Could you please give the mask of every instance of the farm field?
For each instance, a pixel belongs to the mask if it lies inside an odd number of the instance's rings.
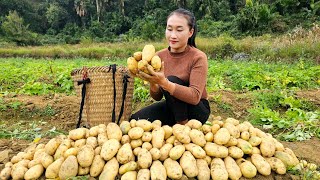
[[[320,125],[319,121],[320,113],[320,66],[312,62],[301,60],[295,63],[252,61],[242,60],[238,61],[232,60],[210,60],[209,65],[208,88],[211,111],[210,121],[217,119],[224,119],[230,116],[241,121],[249,121],[257,127],[279,139],[285,146],[291,148],[299,158],[320,165],[320,155],[318,150],[320,142]],[[71,70],[76,68],[109,65],[114,63],[124,66],[126,62],[124,58],[94,60],[81,58],[76,59],[42,59],[20,58],[1,58],[0,62],[2,66],[0,70],[0,151],[5,152],[5,158],[0,165],[0,170],[4,166],[4,162],[25,148],[33,141],[47,142],[51,138],[75,128],[78,117],[80,100],[75,94],[70,74]],[[133,111],[153,102],[148,95],[148,85],[136,78],[135,85]],[[268,177],[257,176],[257,179],[289,179],[303,177],[309,174],[299,175],[292,173],[282,176],[273,174]]]

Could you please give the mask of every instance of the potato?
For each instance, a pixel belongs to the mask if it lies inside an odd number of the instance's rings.
[[[224,158],[228,156],[228,148],[224,146],[218,145],[214,143],[209,143],[209,142],[205,145],[204,149],[207,155],[209,156],[221,158]]]
[[[137,147],[133,149],[133,152],[135,156],[139,156],[138,155],[142,148],[141,147]]]
[[[127,135],[123,135],[121,139],[121,144],[124,145],[122,144],[130,143],[131,140],[129,136]]]
[[[239,143],[238,142],[237,138],[231,136],[227,144],[223,145],[227,147],[235,146]]]
[[[73,147],[78,148],[79,148],[83,147],[86,143],[86,139],[78,139],[80,140],[76,140]]]
[[[249,143],[254,147],[260,145],[262,141],[262,139],[256,136],[252,136],[251,138],[250,136]]]
[[[46,168],[51,164],[54,162],[54,158],[51,156],[45,153],[44,153],[41,159],[41,163],[44,168]]]
[[[226,123],[230,123],[234,125],[235,126],[239,125],[240,121],[239,123],[239,120],[232,118],[229,117],[229,119],[228,117],[225,121]]]
[[[24,179],[29,180],[37,179],[41,176],[44,171],[44,167],[40,164],[36,165],[32,167],[25,173],[24,178]]]
[[[127,60],[127,66],[130,72],[134,74],[137,74],[138,70],[138,61],[133,57],[129,57]]]
[[[101,146],[108,140],[107,133],[105,132],[101,133],[99,133],[98,136],[97,141],[98,139],[98,145]]]
[[[285,147],[284,152],[288,154],[293,158],[293,162],[295,165],[299,163],[299,160],[298,159],[292,150],[288,148],[286,148]]]
[[[142,139],[143,142],[150,142],[152,139],[152,133],[150,132],[144,132],[141,139]]]
[[[141,139],[134,139],[136,140],[131,140],[130,144],[133,149],[137,147],[141,147],[143,143]]]
[[[98,145],[98,142],[96,137],[88,137],[86,141],[86,145],[89,145],[93,147],[94,150]]]
[[[133,119],[131,120],[130,121],[130,126],[131,128],[136,127],[136,124],[137,120]]]
[[[240,135],[242,139],[248,141],[250,137],[250,133],[248,131],[244,131],[240,133],[242,134]]]
[[[230,135],[236,138],[239,138],[240,137],[240,133],[239,129],[236,128],[235,125],[234,125],[231,123],[226,122],[225,124],[224,122],[223,128],[225,128],[229,131]]]
[[[169,157],[174,160],[176,160],[180,158],[183,154],[185,151],[185,146],[183,145],[179,145],[175,146],[171,149],[169,153]]]
[[[144,132],[143,128],[136,126],[138,127],[131,128],[128,133],[128,134],[130,138],[130,139],[135,140],[135,139],[139,139],[143,136],[143,132]],[[138,120],[137,123],[139,122]]]
[[[206,152],[198,145],[191,143],[183,145],[186,147],[186,150],[191,152],[194,157],[200,159],[205,158],[206,154]]]
[[[31,161],[28,163],[28,168],[30,168],[38,164],[41,164],[41,159],[35,159]]]
[[[266,160],[270,165],[272,170],[279,174],[285,174],[286,172],[286,167],[284,163],[279,159],[274,157],[269,157],[271,158],[266,158]]]
[[[142,52],[140,51],[136,52],[133,54],[133,56],[136,61],[140,61],[142,58]]]
[[[211,157],[207,155],[204,159],[207,163],[209,166],[211,164],[212,158]]]
[[[10,169],[13,165],[13,163],[11,162],[7,162],[5,165],[5,167],[10,167]]]
[[[293,167],[298,164],[293,158],[292,156],[285,152],[280,151],[276,151],[274,157],[278,158],[279,159],[284,163],[287,168],[289,168]]]
[[[6,180],[10,179],[11,175],[11,169],[12,171],[11,167],[6,167],[1,171],[0,175],[0,179],[2,180]]]
[[[249,131],[249,127],[242,123],[240,124],[237,126],[235,126],[239,129],[240,133],[244,132],[245,131]]]
[[[239,165],[242,175],[246,178],[252,178],[256,176],[257,172],[257,170],[255,166],[249,161],[242,159],[238,159],[240,160],[237,164]]]
[[[261,155],[257,154],[252,154],[251,156],[251,160],[252,162],[255,166],[260,174],[267,176],[271,174],[271,167],[270,165]]]
[[[16,168],[12,168],[11,175],[12,179],[15,180],[24,179],[24,177],[25,173],[29,170],[25,167],[23,166],[17,166]]]
[[[220,129],[220,125],[218,124],[212,124],[211,128],[211,132],[214,134],[216,134],[219,129]]]
[[[86,135],[87,131],[86,132],[86,128],[76,128],[78,129],[74,129],[70,131],[69,132],[69,137],[71,140],[75,140],[84,139]]]
[[[209,132],[205,134],[205,138],[206,142],[212,142],[214,140],[214,136],[212,132]]]
[[[198,167],[199,172],[197,178],[199,180],[206,180],[210,179],[210,171],[207,161],[203,159],[196,159],[197,169]]]
[[[165,168],[160,161],[156,160],[155,162],[154,160],[150,168],[151,178],[151,179],[156,180],[154,179],[161,180],[166,180],[167,178],[167,173]]]
[[[259,148],[257,147],[253,147],[252,150],[251,154],[260,154],[261,156],[261,152]]]
[[[237,159],[242,158],[244,154],[242,150],[240,148],[233,146],[232,146],[228,148],[229,156],[230,156],[235,159]]]
[[[225,166],[228,173],[229,178],[232,180],[236,180],[240,179],[240,178],[242,175],[240,168],[232,157],[229,156],[224,159]]]
[[[123,135],[127,135],[130,129],[131,129],[130,122],[128,121],[122,121],[120,125],[120,129],[121,129]]]
[[[275,149],[275,146],[273,140],[269,138],[262,138],[262,143],[261,141],[260,148],[261,154],[265,157],[272,157],[274,155],[276,147]]]
[[[210,170],[212,179],[227,180],[228,180],[228,173],[227,171],[223,160],[219,158],[214,158],[211,163],[211,168]]]
[[[207,124],[205,124],[203,125],[202,126],[201,130],[205,135],[209,132],[211,132],[212,126]]]
[[[187,144],[191,142],[191,139],[188,132],[187,126],[184,126],[179,124],[175,124],[173,127],[173,133],[177,140],[182,143]],[[189,123],[191,121],[190,119]]]
[[[153,127],[152,128],[152,123],[150,121],[143,119],[139,120],[136,122],[136,127],[140,127],[141,128],[146,132],[147,132],[151,131]]]
[[[60,158],[56,160],[51,164],[47,167],[45,174],[45,177],[49,179],[53,179],[59,177],[59,171],[61,166],[64,161],[64,159],[65,158],[61,157]]]
[[[125,164],[131,161],[134,155],[130,144],[128,143],[125,144],[121,147],[120,148],[117,153],[116,157],[118,162],[121,164]]]
[[[72,155],[77,156],[78,152],[78,148],[71,148],[67,150],[66,151],[64,154],[64,156],[65,160],[68,156]]]
[[[160,128],[162,126],[162,122],[159,120],[154,120],[152,123],[152,127],[153,129]]]
[[[192,129],[189,134],[190,137],[192,142],[197,145],[202,146],[200,147],[204,147],[204,146],[206,143],[207,142],[204,135],[201,131],[194,129]]]
[[[90,167],[93,161],[94,157],[94,151],[93,147],[89,145],[87,145],[83,146],[83,147],[79,149],[79,151],[77,155],[77,159],[79,163],[80,166],[83,167]]]
[[[89,131],[89,136],[93,137],[97,137],[99,133],[99,126],[94,126],[90,128]]]
[[[111,140],[107,140],[103,145],[101,150],[101,154],[100,154],[102,158],[107,161],[114,157],[117,153],[120,147],[120,144],[118,140],[114,139],[109,139]]]
[[[162,147],[164,141],[165,133],[164,129],[161,127],[157,127],[159,128],[155,128],[152,132],[152,138],[151,143],[152,141],[152,146],[159,149]]]
[[[125,172],[134,171],[138,168],[138,164],[134,161],[130,161],[130,162],[125,164],[121,166],[120,166],[119,170],[119,174],[121,175],[127,173]]]
[[[60,145],[57,149],[54,155],[54,160],[56,160],[60,158],[61,157],[63,157],[64,153],[70,148],[71,144],[70,142],[70,146],[68,146],[65,144],[60,144]]]
[[[150,62],[153,56],[155,56],[155,47],[153,45],[149,44],[147,45],[145,45],[142,51],[142,60],[144,60],[148,62]]]
[[[52,138],[45,146],[45,152],[50,155],[54,155],[55,151],[56,151],[60,144],[60,141],[58,139],[54,138]]]
[[[230,134],[228,130],[229,129],[224,128],[220,128],[214,135],[214,143],[219,144],[217,145],[222,145],[227,144],[230,139]]]
[[[149,168],[151,166],[152,162],[152,156],[150,152],[146,149],[142,148],[139,153],[138,156],[138,160],[137,162],[140,168],[145,169]]]
[[[150,151],[150,152],[152,156],[152,160],[154,161],[158,160],[161,156],[161,153],[159,149],[157,148],[152,148]]]
[[[148,142],[145,142],[142,144],[142,148],[147,149],[149,151],[151,148],[152,150],[152,144]]]
[[[98,155],[94,157],[92,164],[90,168],[90,175],[91,177],[95,177],[99,176],[102,171],[104,167],[105,163],[104,159],[99,155]]]
[[[241,149],[244,153],[245,154],[251,154],[252,152],[252,147],[250,143],[242,139],[238,139],[238,142],[237,147],[241,148]]]
[[[156,71],[160,71],[162,64],[161,58],[157,55],[156,55],[152,57],[151,61],[151,65],[154,69]]]
[[[174,144],[174,143],[176,139],[177,138],[173,135],[171,136],[167,139],[166,138],[166,142],[164,143],[170,144]]]
[[[83,167],[79,166],[78,169],[78,174],[79,176],[88,175],[90,172],[90,167]]]
[[[136,180],[137,176],[137,172],[135,171],[131,171],[127,172],[121,176],[121,180]]]
[[[152,177],[149,176],[151,176],[150,171],[149,169],[140,169],[138,172],[137,176],[137,180],[148,180]]]
[[[181,158],[180,159],[180,166],[182,167],[184,174],[185,174],[190,178],[195,177],[197,176],[199,172],[197,167],[196,160],[193,155],[189,151],[185,151]]]
[[[59,178],[62,180],[63,180],[67,179],[71,177],[75,177],[77,175],[78,171],[78,162],[76,157],[72,155],[71,155],[63,162],[59,171]]]
[[[139,70],[147,74],[149,74],[148,68],[147,68],[149,64],[148,65],[148,61],[144,60],[142,60],[138,62],[138,70]]]
[[[201,129],[202,125],[203,124],[199,121],[194,119],[192,119],[188,121],[185,125],[191,128],[192,129],[199,129],[197,130]]]
[[[175,179],[180,179],[182,177],[183,173],[183,171],[181,167],[178,162],[169,158],[165,160],[163,166],[164,164],[164,168],[165,167],[168,178]]]
[[[106,163],[101,174],[100,173],[99,179],[104,180],[114,180],[118,174],[119,170],[119,164],[115,157],[114,157]]]
[[[122,132],[119,126],[115,123],[109,123],[107,126],[107,135],[108,139],[115,139],[119,141],[119,142],[121,141],[122,133]]]
[[[164,139],[166,140],[172,136],[173,132],[173,131],[172,127],[168,126],[169,125],[165,125],[161,127],[164,129],[165,133],[165,138]]]
[[[281,144],[277,139],[273,138],[272,138],[274,142],[276,149],[276,151],[284,151],[284,147],[283,144]]]

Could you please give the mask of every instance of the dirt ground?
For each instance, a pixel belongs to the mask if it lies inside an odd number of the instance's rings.
[[[52,96],[25,96],[21,95],[17,96],[16,95],[10,96],[3,97],[6,103],[17,101],[22,102],[23,106],[22,108],[28,112],[32,112],[36,109],[44,109],[49,107],[55,110],[55,115],[48,117],[42,117],[49,123],[45,124],[48,128],[55,127],[62,130],[67,131],[76,127],[76,123],[78,118],[80,99],[75,96],[56,95]],[[236,118],[240,120],[247,115],[247,109],[252,105],[250,100],[251,94],[249,93],[223,91],[218,91],[209,95],[209,99],[212,113],[211,119],[219,115],[223,118],[232,117]],[[320,140],[317,138],[311,138],[313,139],[301,142],[282,142],[284,146],[292,149],[299,159],[303,159],[316,164],[320,167]],[[0,170],[3,169],[5,163],[9,161],[15,154],[24,150],[30,143],[31,141],[11,139],[0,139]],[[320,90],[311,90],[296,93],[297,97],[305,99],[315,104],[320,107]],[[9,111],[6,112],[0,111],[0,121],[5,121],[5,123],[9,123],[18,119],[16,113]],[[258,176],[254,179],[296,179],[298,177],[288,174],[282,176],[273,174],[266,177],[262,176]],[[133,111],[137,110],[140,106],[134,106]],[[45,142],[49,140],[44,139],[41,141]],[[221,106],[222,103],[225,106]]]

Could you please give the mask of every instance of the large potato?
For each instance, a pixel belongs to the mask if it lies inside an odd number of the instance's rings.
[[[99,177],[100,180],[114,180],[116,177],[119,171],[119,164],[115,157],[114,157],[106,163],[104,167],[102,172]]]
[[[47,167],[45,174],[45,177],[48,179],[53,179],[59,177],[59,171],[61,166],[64,161],[64,159],[65,158],[61,157],[60,158],[56,160],[51,164]]]
[[[189,134],[190,137],[192,142],[197,145],[202,146],[200,147],[204,147],[204,146],[206,143],[207,142],[203,133],[200,131],[196,129],[192,129]]]
[[[43,155],[41,159],[41,164],[42,164],[44,168],[46,168],[51,164],[54,162],[54,158],[46,153],[43,153]]]
[[[199,121],[194,119],[192,119],[188,121],[185,125],[190,127],[192,129],[201,129],[202,125],[203,124]]]
[[[205,150],[204,150],[198,145],[191,143],[183,145],[185,146],[187,151],[190,151],[195,158],[202,159],[206,157],[206,153]]]
[[[207,161],[203,159],[196,159],[197,167],[199,171],[197,178],[199,180],[209,180],[210,178],[210,171]]]
[[[74,129],[70,131],[69,132],[69,137],[71,140],[75,140],[84,139],[86,135],[87,131],[86,132],[86,128],[76,128],[78,129]]]
[[[138,70],[138,61],[133,57],[129,57],[127,60],[127,66],[130,72],[134,74],[137,74]]]
[[[155,54],[155,47],[153,45],[149,44],[147,45],[145,45],[142,51],[142,60],[144,60],[148,62],[150,62],[153,56],[154,58]]]
[[[109,123],[107,126],[107,135],[108,139],[115,139],[119,141],[119,142],[121,141],[122,133],[122,132],[119,126],[115,123]]]
[[[289,148],[285,148],[284,151],[286,153],[290,155],[293,159],[294,164],[297,165],[299,162],[298,158],[296,156],[293,151]]]
[[[152,146],[159,149],[162,147],[164,141],[165,133],[164,129],[161,127],[159,127],[155,129],[152,132]]]
[[[296,163],[296,162],[292,156],[285,152],[280,151],[276,151],[274,157],[278,158],[279,159],[285,164],[287,168],[293,167],[299,163]]]
[[[52,138],[45,146],[45,152],[50,155],[54,155],[54,154],[59,146],[60,145],[60,141],[58,139],[54,138]]]
[[[152,160],[154,161],[158,160],[161,156],[161,153],[159,149],[157,148],[152,148],[150,151],[150,152],[152,156]]]
[[[135,140],[136,139],[140,139],[143,135],[144,131],[143,128],[136,126],[138,127],[131,128],[128,133],[128,134],[130,138],[131,139]],[[139,122],[138,120],[137,123]],[[150,124],[151,126],[151,123]]]
[[[16,168],[12,168],[11,175],[11,176],[13,180],[17,180],[24,179],[24,177],[25,173],[29,170],[25,167],[23,166],[17,166]]]
[[[236,138],[239,138],[240,137],[240,133],[239,129],[235,127],[236,126],[231,123],[226,122],[225,124],[224,122],[223,128],[225,128],[229,131],[230,135]]]
[[[101,133],[99,133],[98,136],[97,141],[98,139],[98,145],[101,146],[108,140],[107,133],[105,132]]]
[[[137,161],[140,168],[145,169],[149,168],[151,166],[152,162],[152,156],[150,152],[146,149],[142,148],[139,153],[138,156],[138,161]]]
[[[191,142],[191,139],[188,132],[187,126],[184,126],[179,124],[175,124],[173,127],[173,133],[177,140],[182,143],[187,144]]]
[[[128,121],[122,121],[120,125],[120,129],[121,129],[123,135],[129,134],[128,133],[131,128],[130,123],[129,121]]]
[[[227,171],[223,160],[219,158],[216,158],[212,159],[211,165],[211,169],[210,170],[212,179],[227,180],[228,180],[228,173]]]
[[[44,168],[41,164],[37,164],[39,165],[36,165],[32,167],[25,173],[24,178],[24,179],[29,180],[39,179],[43,172],[44,172]]]
[[[117,155],[117,159],[120,164],[125,164],[131,161],[132,160],[134,155],[130,144],[128,143],[125,144],[118,150]]]
[[[252,178],[256,176],[257,172],[257,170],[255,166],[249,161],[242,159],[238,159],[240,160],[238,164],[240,168],[242,175],[246,178]]]
[[[220,128],[214,135],[214,143],[221,145],[227,144],[230,139],[230,134],[228,130],[229,129],[224,128]]]
[[[271,167],[270,165],[261,155],[257,154],[252,154],[251,156],[251,160],[252,162],[255,166],[260,174],[267,176],[271,174]]]
[[[85,167],[90,167],[93,161],[94,157],[94,151],[93,147],[89,145],[86,145],[81,148],[80,149],[77,155],[77,158],[80,166]]]
[[[275,149],[274,141],[270,138],[263,138],[261,144],[260,143],[260,148],[261,154],[265,157],[272,157],[274,155],[275,151],[276,147]]]
[[[279,159],[274,157],[269,157],[271,158],[266,158],[267,161],[270,165],[272,170],[279,174],[285,174],[286,172],[286,167],[284,163]]]
[[[180,158],[183,154],[185,151],[185,146],[183,145],[177,145],[175,146],[170,150],[169,155],[171,159],[176,160]]]
[[[161,156],[160,155],[160,160],[163,161],[169,157],[169,153],[173,146],[172,144],[165,144],[165,146],[164,144],[162,148],[161,146],[160,152]]]
[[[140,169],[138,172],[137,176],[137,180],[149,180],[151,177],[150,170],[148,169]]]
[[[152,139],[152,133],[150,132],[144,132],[141,139],[142,139],[143,142],[150,142]]]
[[[184,174],[188,176],[190,178],[195,177],[197,176],[199,172],[197,167],[196,160],[192,154],[191,152],[187,151],[186,150],[180,159],[180,166],[182,167]]]
[[[93,147],[94,150],[98,145],[98,142],[96,137],[88,137],[86,141],[86,145],[89,145]]]
[[[235,159],[237,159],[242,158],[244,154],[242,150],[240,148],[233,146],[232,146],[228,148],[229,154],[229,156]]]
[[[156,55],[152,57],[151,61],[151,65],[155,71],[160,71],[162,64],[161,65],[162,62],[160,57]]]
[[[183,171],[181,167],[178,162],[169,158],[164,161],[164,166],[166,170],[167,174],[168,177],[172,179],[180,179],[182,177],[183,173]]]
[[[242,175],[240,168],[232,157],[229,156],[224,159],[224,160],[227,172],[228,172],[228,175],[231,180],[236,180],[240,179],[240,178]]]
[[[99,155],[96,155],[93,160],[92,164],[90,168],[90,175],[91,177],[95,177],[99,176],[102,171],[104,167],[105,163],[104,159]]]
[[[245,154],[251,154],[252,152],[252,145],[248,142],[242,139],[238,139],[238,142],[237,147],[239,147],[244,153]]]
[[[75,156],[71,155],[63,162],[59,171],[59,178],[62,180],[63,180],[67,179],[71,177],[75,177],[77,175],[78,171],[78,165],[77,158]]]
[[[139,120],[136,122],[136,127],[140,127],[141,128],[146,132],[148,132],[152,130],[152,123],[150,121],[143,119]]]
[[[121,176],[121,180],[136,180],[137,176],[137,172],[135,171],[131,171],[127,172]]]
[[[161,127],[164,129],[165,133],[165,140],[167,140],[170,136],[171,138],[172,133],[173,135],[173,131],[172,127],[168,126],[169,125],[165,125]]]
[[[165,180],[167,179],[167,175],[166,170],[162,163],[160,161],[156,160],[155,162],[154,160],[150,168],[151,178],[153,180]]]
[[[101,150],[101,154],[100,154],[104,160],[108,161],[109,160],[114,157],[117,153],[120,147],[120,144],[118,140],[114,139],[109,139],[111,140],[107,140],[103,145]]]
[[[224,158],[228,156],[228,148],[224,146],[218,145],[217,144],[208,142],[205,146],[204,149],[207,155],[209,156],[221,158]]]

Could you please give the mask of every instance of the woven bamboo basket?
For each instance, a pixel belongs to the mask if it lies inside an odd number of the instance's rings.
[[[115,109],[115,120],[117,123],[122,105],[124,103],[123,109],[123,113],[119,123],[125,120],[129,120],[132,110],[132,103],[134,84],[134,78],[129,78],[127,68],[123,67],[116,67],[116,70],[114,74],[115,79],[113,79],[113,72],[111,66],[103,66],[101,67],[95,67],[78,69],[72,70],[71,75],[73,80],[76,93],[79,99],[79,105],[81,100],[82,85],[78,85],[78,81],[83,79],[85,73],[88,78],[90,78],[91,83],[86,84],[86,89],[85,98],[81,120],[81,125],[83,126],[90,127],[101,124],[107,124],[112,121],[112,114]],[[123,102],[124,77],[128,77],[127,80],[127,93]],[[117,95],[114,102],[114,93]],[[115,86],[116,92],[113,91]]]

